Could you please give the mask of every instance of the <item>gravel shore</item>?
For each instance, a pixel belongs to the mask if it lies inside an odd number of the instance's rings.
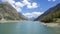
[[[0,21],[0,23],[4,23],[15,22],[26,22],[26,20],[19,20],[21,21],[17,20],[10,20],[6,21]]]
[[[60,23],[41,23],[44,25],[48,27],[60,27]]]

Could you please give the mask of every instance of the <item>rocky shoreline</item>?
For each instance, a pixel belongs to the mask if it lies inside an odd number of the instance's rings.
[[[60,27],[60,23],[41,23],[44,25],[48,27]]]

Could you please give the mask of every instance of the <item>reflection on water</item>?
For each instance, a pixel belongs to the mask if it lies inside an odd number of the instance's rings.
[[[40,23],[38,22],[34,22],[30,21],[32,22],[25,22],[13,23],[1,23],[0,26],[0,34],[60,34],[60,28],[52,27],[53,28],[44,26]]]

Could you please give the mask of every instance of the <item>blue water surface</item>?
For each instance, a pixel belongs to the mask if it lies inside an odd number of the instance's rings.
[[[24,22],[16,22],[4,23],[0,23],[0,34],[60,34],[60,28],[54,27],[47,27],[41,24],[41,23],[37,21],[33,22],[35,21],[28,21]]]

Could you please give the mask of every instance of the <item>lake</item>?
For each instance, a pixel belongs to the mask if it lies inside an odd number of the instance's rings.
[[[4,23],[0,23],[0,34],[60,34],[60,28],[56,27],[47,27],[43,25],[39,22],[35,21],[36,22],[32,21],[28,21],[24,22],[14,22]]]

